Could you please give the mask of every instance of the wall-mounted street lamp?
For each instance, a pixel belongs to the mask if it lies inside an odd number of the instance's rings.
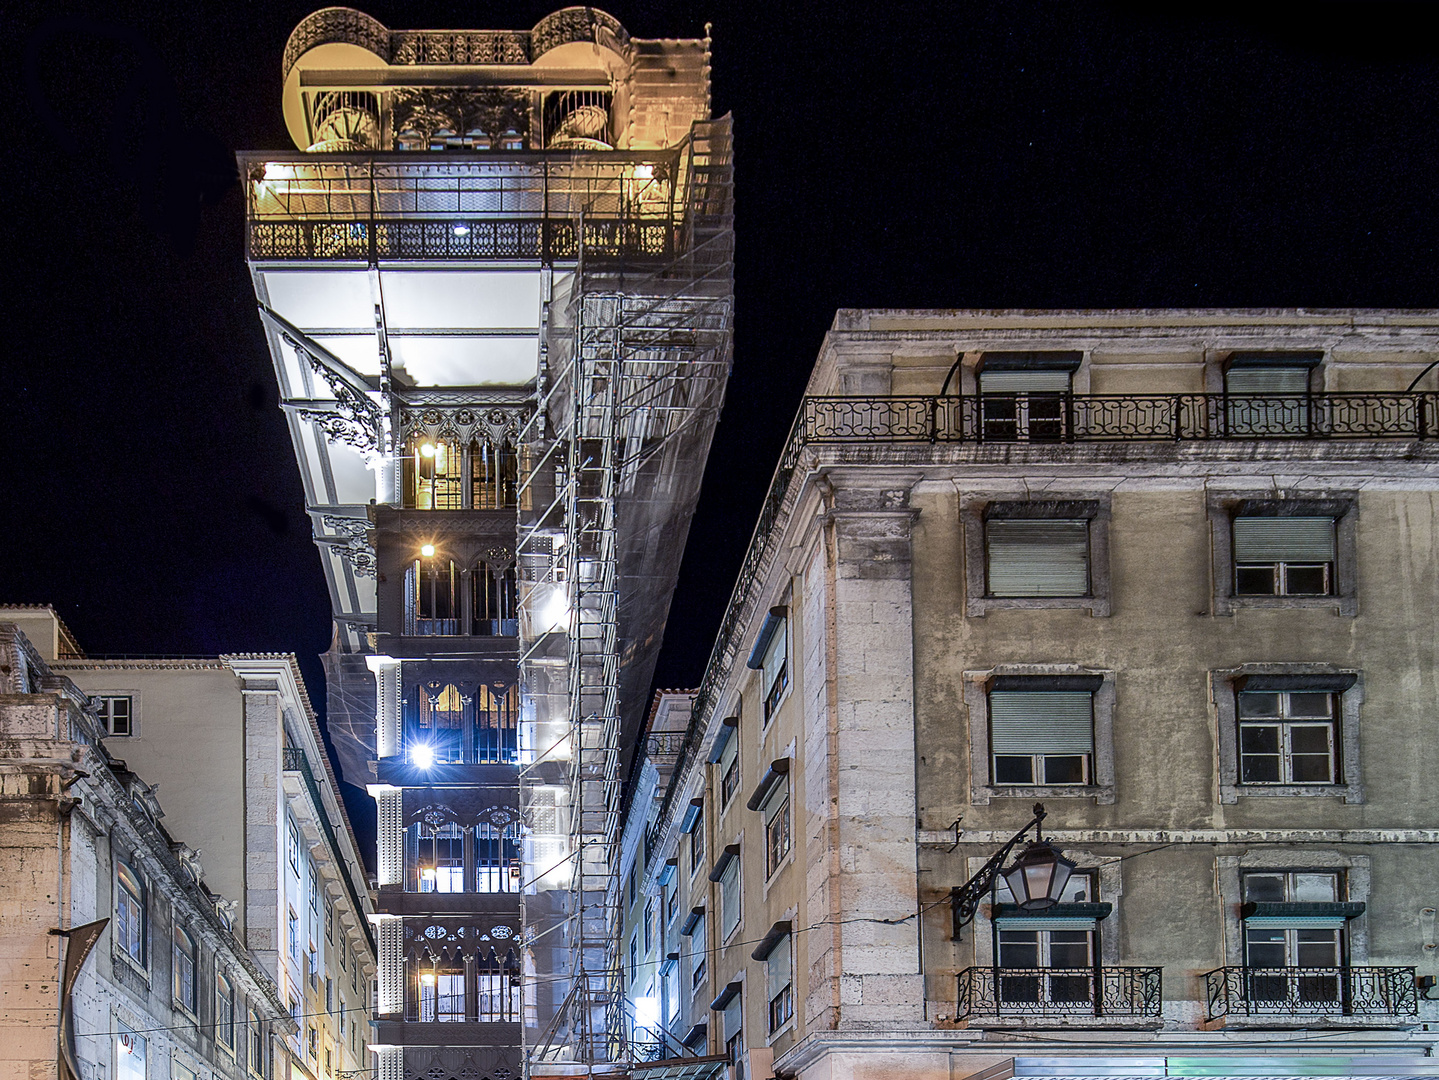
[[[964,885],[952,888],[950,895],[954,940],[960,940],[962,928],[973,920],[980,900],[992,889],[997,876],[1004,879],[1018,907],[1024,910],[1042,910],[1058,902],[1077,864],[1063,857],[1060,851],[1042,838],[1042,823],[1046,815],[1043,804],[1035,803],[1032,820],[1020,830]],[[1001,869],[1012,850],[1033,828],[1036,838],[1029,843],[1008,869]]]

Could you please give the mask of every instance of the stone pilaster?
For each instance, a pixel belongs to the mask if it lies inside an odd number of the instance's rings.
[[[809,868],[810,911],[832,920],[829,933],[811,937],[809,960],[812,983],[806,1013],[811,1021],[846,1029],[921,1021],[923,996],[915,915],[917,911],[911,564],[911,511],[907,487],[861,488],[836,484],[827,516],[825,547],[806,571],[806,625],[813,628],[806,656],[806,781],[811,814],[821,812],[823,844]],[[817,597],[824,602],[824,613],[814,611]]]

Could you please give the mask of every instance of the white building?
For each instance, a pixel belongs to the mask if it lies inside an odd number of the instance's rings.
[[[97,702],[106,750],[164,794],[168,826],[176,840],[204,858],[215,891],[236,901],[231,917],[236,931],[273,981],[298,1027],[291,1048],[297,1069],[317,1080],[371,1068],[370,998],[375,959],[367,878],[298,668],[289,653],[178,659],[97,659],[84,657],[54,612],[47,608],[0,608],[0,617],[23,625],[52,671],[65,676]]]
[[[271,976],[249,950],[234,919],[238,904],[209,888],[196,850],[168,833],[154,788],[105,750],[95,705],[71,680],[53,671],[15,623],[0,614],[0,996],[0,1076],[46,1080],[288,1080],[292,1076],[286,1039],[295,1029]],[[53,615],[35,636],[47,651],[68,637]],[[35,630],[37,608],[17,620]]]

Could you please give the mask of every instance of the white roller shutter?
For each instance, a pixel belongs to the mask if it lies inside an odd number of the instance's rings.
[[[1226,388],[1228,393],[1236,395],[1265,395],[1286,396],[1307,394],[1309,387],[1309,369],[1305,367],[1259,366],[1232,367],[1226,375]]]
[[[997,754],[1088,754],[1093,752],[1093,723],[1092,694],[1086,691],[996,691],[989,694],[992,753]]]
[[[1085,520],[1017,520],[993,520],[986,523],[989,595],[1000,597],[1031,597],[1086,596],[1089,591],[1089,523]]]
[[[1235,563],[1322,563],[1335,561],[1335,521],[1329,517],[1237,517],[1233,523]]]
[[[1038,392],[1057,393],[1068,393],[1072,384],[1069,370],[1037,369],[1033,370],[1006,370],[984,371],[979,374],[980,392],[1005,394]]]
[[[786,935],[773,949],[766,959],[767,971],[767,1001],[772,1001],[792,980],[792,936]]]

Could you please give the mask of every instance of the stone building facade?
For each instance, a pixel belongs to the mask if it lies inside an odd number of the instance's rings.
[[[106,750],[95,704],[70,680],[52,670],[16,623],[0,620],[0,879],[0,1075],[19,1080],[287,1080],[291,1075],[287,1038],[296,1030],[269,975],[246,947],[233,902],[209,889],[196,851],[167,832],[155,788]],[[61,989],[68,949],[84,950],[83,927],[106,920],[77,975]]]
[[[826,339],[759,522],[669,783],[631,803],[649,842],[636,895],[679,921],[678,968],[690,971],[676,1037],[702,1039],[746,1077],[1155,1075],[1196,1070],[1213,1075],[1433,1075],[1436,795],[1436,567],[1439,316],[1430,311],[1098,311],[841,311]],[[996,884],[968,921],[951,898],[1030,818],[1044,804],[1043,831],[1076,866],[1057,906],[1031,912]]]
[[[276,987],[297,1027],[288,1044],[297,1073],[318,1080],[372,1068],[370,1003],[375,961],[368,880],[294,656],[285,654],[193,658],[98,659],[85,656],[49,608],[0,608],[0,620],[13,616],[42,647],[37,651],[53,673],[67,678],[96,703],[103,746],[165,795],[167,829],[210,867],[208,879],[233,908],[228,913],[236,932]]]

